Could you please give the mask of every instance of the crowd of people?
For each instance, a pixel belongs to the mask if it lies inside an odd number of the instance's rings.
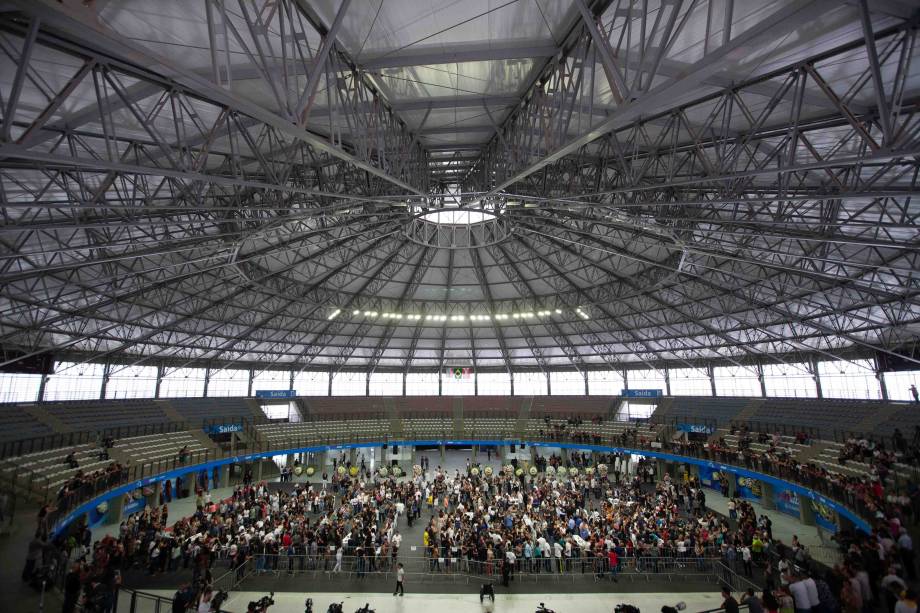
[[[752,610],[806,609],[823,613],[869,611],[877,603],[902,613],[914,597],[908,588],[916,576],[913,545],[906,527],[913,517],[912,497],[906,501],[886,493],[885,474],[874,471],[862,477],[843,477],[799,461],[779,437],[739,429],[736,445],[687,438],[650,440],[636,429],[624,429],[617,435],[623,446],[657,444],[686,455],[702,455],[807,482],[825,480],[843,499],[871,505],[874,531],[869,536],[843,532],[836,537],[846,554],[842,564],[817,573],[797,538],[788,544],[774,537],[771,521],[743,500],[730,500],[728,518],[707,510],[705,489],[695,478],[657,478],[654,464],[645,461],[629,464],[623,456],[572,452],[567,456],[538,456],[535,475],[516,464],[493,473],[468,460],[465,471],[421,468],[402,478],[372,473],[362,460],[354,473],[335,470],[310,484],[297,483],[280,488],[252,481],[251,471],[228,499],[212,500],[202,481],[197,481],[196,512],[171,524],[167,504],[127,517],[116,534],[93,543],[88,530],[74,532],[52,544],[41,528],[31,544],[22,578],[33,578],[42,567],[65,569],[65,603],[97,602],[102,612],[128,569],[155,575],[187,569],[193,579],[184,590],[183,601],[195,607],[208,592],[215,563],[224,571],[250,564],[254,572],[354,571],[359,578],[379,570],[393,571],[404,581],[407,569],[429,572],[459,571],[498,576],[506,586],[519,573],[592,573],[614,579],[626,568],[655,573],[667,561],[692,569],[717,558],[746,576],[762,578],[764,592],[744,595]],[[844,447],[847,458],[876,464],[890,460],[890,451],[876,443],[854,439]],[[404,552],[400,523],[423,522],[419,559]],[[581,420],[548,425],[568,437],[580,437]],[[117,483],[122,468],[113,462],[104,472]],[[564,478],[552,474],[564,465],[581,469]],[[768,446],[764,452],[752,448],[753,440]]]

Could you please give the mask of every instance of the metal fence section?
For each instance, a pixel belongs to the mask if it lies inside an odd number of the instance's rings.
[[[304,576],[316,579],[355,579],[370,578],[395,581],[396,563],[401,563],[408,579],[414,583],[436,581],[480,582],[486,577],[498,582],[502,576],[500,560],[481,561],[458,556],[399,556],[397,560],[375,556],[343,556],[340,565],[332,552],[326,556],[255,554],[242,572],[236,572],[236,584],[251,576],[263,577]],[[720,559],[715,557],[623,557],[615,569],[611,569],[606,557],[583,556],[568,558],[517,558],[511,574],[516,581],[562,581],[626,579],[632,581],[671,580],[711,580],[722,572]]]
[[[714,573],[720,584],[727,587],[734,593],[744,593],[748,588],[752,589],[758,593],[762,588],[749,579],[738,574],[724,563],[720,561],[714,564]]]

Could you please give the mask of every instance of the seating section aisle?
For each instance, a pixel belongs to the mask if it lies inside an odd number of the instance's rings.
[[[21,456],[5,461],[0,468],[3,474],[4,482],[10,482],[11,477],[16,476],[22,484],[31,479],[36,490],[47,490],[50,496],[54,496],[63,484],[79,472],[88,473],[104,468],[112,461],[100,459],[100,449],[95,443],[89,443],[71,447],[42,451]],[[72,468],[64,461],[72,451],[78,467]]]
[[[175,459],[180,450],[186,447],[190,455],[200,451],[213,449],[213,445],[205,445],[195,433],[187,431],[171,433],[166,436],[160,434],[127,438],[116,441],[114,449],[119,454],[127,458],[133,463],[140,463]]]
[[[392,398],[398,414],[403,418],[410,417],[428,417],[445,418],[450,419],[452,416],[453,406],[451,397],[433,396],[404,396]]]
[[[192,426],[197,425],[207,420],[222,420],[228,423],[244,418],[249,419],[264,417],[263,413],[254,411],[248,399],[244,398],[175,398],[168,401],[172,408],[185,420]]]
[[[315,396],[303,398],[303,404],[309,408],[310,414],[304,416],[305,420],[317,419],[352,418],[350,417],[372,418],[383,417],[386,413],[386,408],[383,397],[366,397],[362,396],[348,397],[330,397]]]
[[[52,434],[53,430],[47,425],[39,421],[16,404],[0,405],[0,442],[14,441]]]
[[[272,445],[297,445],[301,443],[308,444],[322,444],[332,442],[344,442],[349,439],[359,440],[363,438],[371,438],[383,436],[389,431],[389,420],[381,417],[358,417],[353,419],[287,423],[271,423],[255,426],[261,436]]]
[[[48,413],[59,420],[74,431],[98,431],[123,427],[140,426],[151,424],[159,424],[172,421],[155,400],[115,400],[109,401],[98,400],[94,401],[73,401],[48,403],[41,405]]]
[[[663,403],[653,412],[653,420],[660,421],[681,420],[694,417],[720,424],[729,422],[737,417],[747,407],[756,403],[761,399],[755,398],[738,397],[726,398],[698,397],[674,397],[672,402],[667,404]]]
[[[610,397],[602,396],[534,396],[533,404],[531,410],[531,416],[541,418],[548,416],[553,419],[579,415],[585,418],[596,415],[607,416],[610,405]]]

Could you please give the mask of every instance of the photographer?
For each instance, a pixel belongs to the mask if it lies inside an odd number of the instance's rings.
[[[271,592],[269,596],[264,596],[257,601],[252,601],[248,603],[247,609],[247,613],[266,613],[274,603],[273,597],[275,592]]]

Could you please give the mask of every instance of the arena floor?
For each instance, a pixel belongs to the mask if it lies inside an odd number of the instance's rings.
[[[718,592],[694,593],[679,596],[674,593],[567,594],[521,595],[499,595],[494,604],[480,604],[477,590],[464,594],[413,594],[409,592],[403,597],[393,597],[391,593],[371,593],[358,595],[348,592],[312,594],[288,592],[275,594],[275,605],[269,609],[269,613],[303,613],[305,597],[312,596],[314,613],[325,613],[331,602],[343,602],[344,613],[352,613],[367,603],[377,613],[534,613],[541,602],[558,613],[611,613],[618,603],[630,603],[646,613],[656,613],[665,605],[674,605],[677,599],[687,603],[687,612],[691,613],[718,608],[722,601]],[[245,613],[249,601],[261,598],[265,592],[234,592],[222,608],[229,613]],[[137,613],[155,613],[151,610],[139,609]],[[153,593],[170,596],[165,590]]]
[[[325,613],[330,602],[346,601],[345,613],[351,613],[368,601],[378,613],[421,611],[428,613],[447,611],[447,606],[456,607],[448,613],[481,612],[477,584],[456,581],[407,584],[408,594],[400,601],[394,601],[388,583],[371,580],[357,581],[343,577],[331,579],[281,576],[275,577],[252,577],[244,584],[247,589],[260,591],[234,593],[224,608],[232,613],[244,612],[249,601],[275,589],[277,605],[271,609],[272,613],[303,612],[303,599],[310,595],[314,597],[314,613]],[[514,582],[508,591],[497,588],[496,612],[532,613],[541,600],[558,613],[573,611],[580,613],[611,612],[616,604],[623,602],[635,604],[646,613],[659,611],[662,605],[683,599],[688,605],[688,613],[716,608],[721,602],[716,586],[701,582],[669,582],[666,577],[641,582],[622,579],[617,585],[608,581],[560,581],[547,578],[547,580]],[[23,606],[22,611],[38,611],[38,595],[21,583],[18,576],[30,530],[26,526],[30,510],[22,509],[13,533],[0,541],[0,554],[12,562],[0,568],[0,586]],[[810,546],[818,546],[817,532],[776,511],[766,511],[774,522],[774,533],[787,542],[794,533]],[[126,577],[128,585],[150,593],[171,596],[184,578],[179,575],[162,575],[152,578],[144,574],[138,583]],[[170,503],[170,518],[177,519],[194,511],[194,499],[186,499]],[[401,521],[400,529],[404,536],[404,545],[420,545],[422,522],[410,529]],[[444,464],[448,469],[463,468],[469,454],[462,451],[448,451]],[[707,497],[708,506],[724,514],[725,500],[714,493]],[[54,611],[60,607],[58,595],[51,594],[45,611]],[[117,531],[117,525],[94,529],[96,539],[108,531]],[[218,496],[232,492],[228,489],[213,492]],[[435,453],[429,453],[433,465],[437,465]],[[497,468],[501,462],[493,457],[491,464]],[[764,511],[756,504],[757,512]]]

